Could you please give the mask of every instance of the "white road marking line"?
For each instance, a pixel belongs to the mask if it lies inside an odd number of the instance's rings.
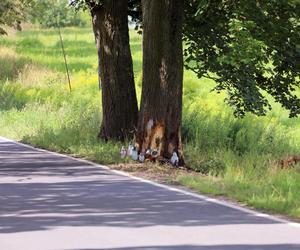
[[[106,166],[102,165],[83,159],[77,158],[67,155],[50,151],[44,149],[36,148],[32,146],[25,144],[0,136],[1,140],[19,145],[37,151],[47,153],[58,156],[70,159],[98,167],[102,169],[107,170],[118,175],[124,176],[138,181],[156,186],[171,191],[180,193],[197,198],[202,200],[227,207],[247,213],[253,215],[257,217],[266,217],[271,220],[282,223],[286,224],[293,227],[300,228],[300,223],[289,221],[285,219],[279,218],[273,215],[265,214],[266,213],[257,212],[248,208],[241,207],[237,205],[229,203],[230,202],[215,199],[201,194],[197,194],[192,192],[172,187],[154,182],[153,181],[134,176],[128,173],[117,170],[113,170]]]

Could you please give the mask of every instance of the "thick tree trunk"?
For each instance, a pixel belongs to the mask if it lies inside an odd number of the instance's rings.
[[[159,155],[169,159],[174,151],[177,153],[180,159],[179,164],[184,165],[182,149],[181,134],[182,106],[183,59],[182,42],[183,0],[143,0],[143,82],[141,106],[138,129],[136,137],[136,141],[139,146],[139,151],[144,152],[149,149],[156,149]]]
[[[99,137],[106,140],[111,139],[123,140],[132,135],[137,125],[138,113],[138,109],[134,81],[132,60],[129,42],[128,21],[127,11],[128,5],[128,1],[122,0],[104,0],[102,4],[92,9],[92,19],[99,61],[99,82],[101,78],[102,98],[102,107],[103,117]]]

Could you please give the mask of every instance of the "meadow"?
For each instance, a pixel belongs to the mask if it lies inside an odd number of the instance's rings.
[[[119,154],[121,143],[97,141],[97,136],[101,121],[101,94],[99,89],[97,71],[97,54],[91,28],[66,28],[62,30],[71,76],[72,92],[68,88],[64,64],[57,31],[53,29],[45,29],[31,28],[10,36],[0,38],[0,135],[15,139],[41,147],[82,157],[105,164],[122,163]],[[300,118],[288,119],[288,113],[272,100],[273,108],[264,118],[248,114],[244,119],[234,118],[232,109],[224,103],[225,93],[218,94],[211,91],[215,83],[207,79],[198,79],[191,71],[185,71],[184,82],[183,135],[186,164],[203,175],[183,175],[177,177],[178,182],[203,193],[227,196],[257,208],[300,218],[300,178],[299,165],[292,169],[279,169],[275,161],[286,158],[290,155],[300,155]],[[141,93],[142,67],[141,37],[134,31],[130,31],[131,45],[138,99]]]

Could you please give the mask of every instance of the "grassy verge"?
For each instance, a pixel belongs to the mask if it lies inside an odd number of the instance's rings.
[[[222,178],[197,176],[182,176],[178,178],[178,182],[183,185],[187,186],[197,191],[208,194],[227,196],[238,201],[259,209],[266,211],[270,211],[281,214],[286,214],[300,219],[300,202],[299,198],[300,192],[300,175],[294,171],[277,171],[275,174],[270,172],[263,177],[259,177],[255,174],[253,175],[242,172],[238,174],[236,170],[228,170],[226,175]]]
[[[113,164],[120,163],[119,152],[121,145],[116,142],[104,143],[96,140],[101,120],[101,98],[97,78],[97,58],[91,29],[81,29],[69,28],[62,31],[70,68],[73,91],[69,93],[64,72],[64,66],[59,44],[59,38],[55,30],[27,30],[12,37],[0,39],[0,135],[16,139],[52,150],[80,156],[105,164]],[[226,195],[255,207],[300,218],[300,176],[297,169],[281,170],[276,167],[276,160],[283,159],[292,154],[300,154],[300,118],[289,119],[287,113],[275,104],[274,109],[265,117],[255,117],[249,114],[243,120],[234,118],[231,109],[225,106],[223,100],[226,94],[217,94],[210,91],[214,87],[214,82],[204,79],[198,79],[190,72],[185,72],[184,83],[183,137],[187,165],[205,175],[176,175],[176,181],[201,192],[217,195]],[[141,85],[141,44],[140,37],[132,31],[131,36],[131,45],[138,96],[140,99]]]

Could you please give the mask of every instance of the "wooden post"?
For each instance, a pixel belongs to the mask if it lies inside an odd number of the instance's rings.
[[[60,39],[61,47],[64,59],[64,60],[66,71],[67,76],[68,80],[69,88],[70,92],[72,91],[70,78],[68,65],[67,62],[66,55],[65,51],[62,37],[61,32],[60,26],[58,22],[57,21],[57,25]]]

